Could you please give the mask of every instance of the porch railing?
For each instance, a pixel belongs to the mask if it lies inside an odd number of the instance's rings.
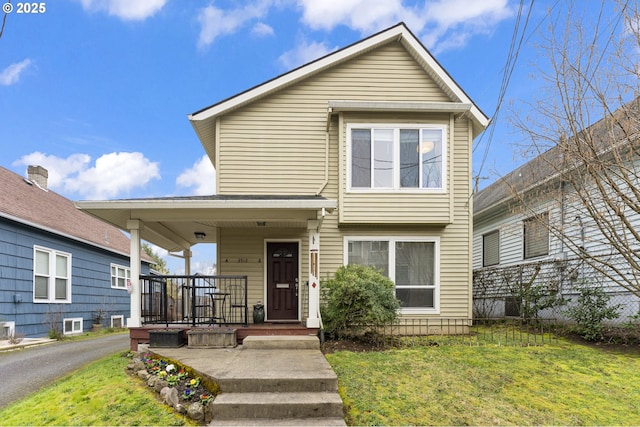
[[[203,325],[248,325],[247,276],[164,275],[143,275],[139,277],[142,293],[141,306],[142,320],[143,324],[183,324],[192,326]]]

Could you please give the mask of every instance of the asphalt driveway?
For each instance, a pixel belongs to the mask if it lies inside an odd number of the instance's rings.
[[[129,334],[115,334],[93,339],[77,341],[59,342],[20,350],[0,352],[0,383],[2,387],[2,393],[0,393],[0,409],[30,394],[83,366],[91,362],[121,351],[129,350]]]

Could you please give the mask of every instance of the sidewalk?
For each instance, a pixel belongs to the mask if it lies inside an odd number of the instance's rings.
[[[43,338],[23,338],[19,343],[15,344],[10,344],[8,340],[0,340],[0,352],[5,351],[18,350],[30,347],[52,343],[57,341],[55,339]]]

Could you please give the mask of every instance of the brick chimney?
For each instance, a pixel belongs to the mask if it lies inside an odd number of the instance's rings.
[[[47,190],[48,173],[47,169],[41,166],[37,166],[29,165],[27,171],[28,179],[35,183],[43,189]]]

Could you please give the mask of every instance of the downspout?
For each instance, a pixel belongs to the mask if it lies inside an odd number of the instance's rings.
[[[325,134],[325,157],[324,174],[324,178],[323,182],[321,186],[316,193],[316,196],[319,196],[328,184],[329,178],[329,133],[332,111],[333,113],[333,109],[329,107],[327,110],[327,116]]]

